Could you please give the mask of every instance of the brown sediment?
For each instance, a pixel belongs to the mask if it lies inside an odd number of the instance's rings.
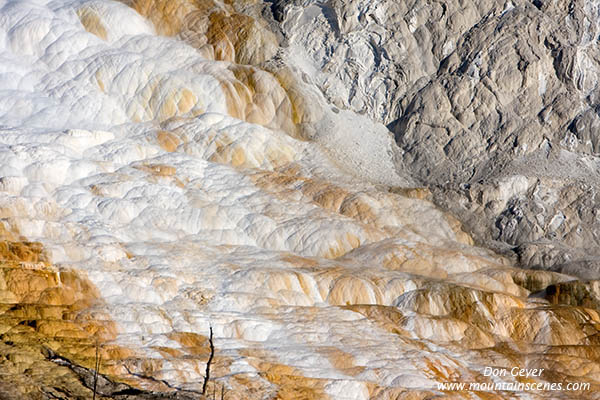
[[[262,113],[257,104],[257,94],[264,96],[269,95],[266,93],[261,93],[260,87],[257,87],[257,79],[254,74],[260,73],[258,69],[250,66],[231,65],[227,68],[233,73],[234,79],[230,80],[221,80],[221,85],[224,90],[230,115],[236,118],[244,120],[251,116],[253,120],[247,120],[251,122],[265,125],[270,121],[266,121],[266,116]]]
[[[346,197],[343,202],[340,206],[339,211],[342,215],[359,220],[363,223],[368,224],[377,224],[377,217],[376,213],[370,205],[361,198],[361,194],[357,194],[350,196]]]
[[[230,162],[234,167],[243,166],[246,161],[246,155],[244,149],[240,147],[236,147],[231,151],[230,158]]]
[[[544,293],[544,297],[552,304],[558,305],[558,304],[583,307],[600,310],[600,281],[593,281],[585,282],[574,280],[566,282],[556,282],[546,286]]]
[[[165,95],[162,91],[163,86],[159,83],[157,83],[148,102],[150,109],[155,111],[154,118],[158,118],[159,121],[164,121],[178,115],[183,115],[189,112],[196,104],[197,98],[189,89],[185,88],[178,90],[171,90]]]
[[[342,306],[341,308],[359,313],[384,330],[399,336],[406,343],[407,347],[422,351],[429,351],[427,344],[420,340],[414,338],[414,331],[403,328],[409,319],[396,307],[377,305],[359,305]],[[430,379],[440,382],[459,382],[463,381],[482,382],[487,380],[475,372],[475,376],[463,377],[455,370],[447,366],[438,363],[433,359],[424,356],[422,370]],[[404,388],[396,388],[384,387],[371,382],[367,384],[369,391],[369,399],[386,399],[390,398],[407,399],[421,399],[438,398],[431,391],[423,390],[408,390]],[[446,398],[450,393],[458,398],[472,398],[472,392],[466,391],[462,393],[456,392],[448,392],[440,398]],[[503,398],[494,393],[477,393],[478,398],[485,399],[498,399]],[[435,319],[430,322],[435,324]]]
[[[515,308],[508,311],[506,317],[510,322],[508,326],[510,338],[514,341],[554,346],[571,345],[587,345],[596,346],[600,345],[600,319],[597,310],[580,307],[570,307],[550,305],[540,305],[540,306],[523,309]],[[540,332],[543,326],[545,331]]]
[[[517,268],[512,268],[508,270],[514,283],[533,293],[541,291],[555,284],[566,280],[570,280],[571,278],[556,272],[540,270],[529,270]],[[551,302],[552,302],[552,298],[547,298]]]
[[[136,168],[148,172],[155,176],[160,177],[169,177],[174,176],[176,172],[176,168],[172,166],[161,164],[141,164],[143,165],[138,165],[133,168]]]
[[[244,149],[234,143],[225,133],[221,135],[212,137],[210,144],[214,146],[214,152],[208,159],[208,161],[219,163],[228,164],[237,167],[243,166],[246,160],[246,154]]]
[[[360,193],[353,194],[342,188],[316,179],[308,178],[291,173],[283,173],[275,171],[263,171],[250,175],[250,179],[260,188],[282,199],[286,200],[300,192],[310,200],[324,209],[356,220],[371,239],[381,239],[387,236],[384,227],[379,226],[378,217],[373,209],[365,202]],[[352,233],[347,232],[342,235],[320,256],[331,259],[340,257],[352,250],[361,246],[362,242],[358,236]]]
[[[128,113],[131,119],[136,121],[149,120],[154,120],[160,123],[184,116],[189,117],[194,117],[204,112],[203,103],[190,88],[171,86],[160,77],[154,77],[149,80],[147,84],[137,94],[139,101],[137,106],[128,108]],[[96,74],[103,70],[101,67]],[[145,107],[138,106],[144,103]]]
[[[598,377],[599,370],[598,359],[600,351],[600,346],[595,345],[553,346],[544,346],[520,343],[500,342],[494,347],[478,350],[483,359],[502,359],[495,366],[509,370],[513,367],[544,369],[540,377],[536,378],[538,382],[561,383],[564,387],[570,382],[583,382],[591,384],[589,390],[582,390],[569,392],[569,398],[586,399],[597,399],[597,394],[600,389]],[[486,378],[476,376],[474,381],[482,381]],[[503,359],[497,356],[502,355]]]
[[[226,80],[220,80],[219,82],[224,94],[227,107],[227,111],[230,116],[244,120],[246,106],[250,101],[249,97],[247,94],[247,88],[239,82]]]
[[[346,275],[337,279],[332,283],[327,300],[328,304],[337,305],[368,304],[381,304],[383,296],[379,288],[367,279]]]
[[[105,197],[105,194],[103,190],[100,186],[93,184],[89,186],[90,192],[96,196],[103,197]]]
[[[280,166],[289,164],[294,159],[296,154],[294,149],[290,146],[284,144],[278,145],[274,145],[266,143],[260,147],[248,146],[245,139],[237,140],[231,138],[226,131],[221,131],[217,133],[213,132],[207,134],[203,141],[207,145],[205,156],[208,161],[252,169],[259,168],[277,168]]]
[[[210,354],[210,350],[209,341],[207,337],[196,333],[190,332],[172,332],[167,335],[168,338],[177,342],[183,347],[187,353],[197,355],[204,355],[208,356]]]
[[[224,11],[214,11],[208,15],[208,26],[206,32],[206,40],[213,46],[215,59],[232,62],[236,61],[236,56],[242,48],[243,41],[254,39],[250,33],[253,27],[254,19],[248,16],[234,13],[233,15]]]
[[[172,332],[166,335],[168,338],[177,342],[181,345],[180,352],[184,355],[181,358],[187,361],[195,360],[195,371],[199,374],[204,375],[206,366],[211,353],[211,347],[208,337],[192,332]],[[230,367],[233,361],[230,357],[224,356],[216,347],[210,366],[210,373],[211,379],[208,384],[207,388],[209,392],[216,388],[215,385],[219,385],[218,380],[231,374]],[[241,395],[238,388],[238,395]]]
[[[193,93],[193,92],[188,89],[183,89],[179,94],[179,98],[177,102],[177,107],[180,114],[184,114],[189,112],[193,108],[197,101],[197,97]]]
[[[197,1],[198,12],[190,14],[186,17],[185,27],[180,33],[180,37],[197,47],[210,46],[216,60],[230,61],[240,64],[259,64],[271,58],[275,53],[277,46],[277,40],[274,34],[270,32],[265,23],[250,16],[236,11],[233,5],[213,3],[212,7],[208,6],[211,2]]]
[[[0,368],[2,375],[0,386],[0,398],[10,387],[10,394],[30,399],[45,398],[44,393],[68,393],[74,398],[89,398],[92,392],[81,383],[80,377],[67,367],[59,365],[48,359],[48,351],[61,356],[75,364],[90,368],[94,367],[97,347],[102,364],[100,372],[104,375],[115,377],[123,375],[120,365],[121,361],[134,356],[133,352],[112,343],[116,337],[117,326],[102,309],[102,301],[98,291],[92,283],[78,272],[58,269],[50,263],[41,243],[25,241],[15,232],[8,229],[0,222]]]
[[[435,248],[417,242],[414,246],[409,246],[394,245],[390,248],[386,250],[382,265],[387,269],[405,272],[428,277],[439,278],[448,278],[448,273],[445,269],[448,261],[461,253],[450,249]]]
[[[405,197],[416,199],[425,200],[432,200],[433,197],[431,192],[428,188],[424,187],[405,188],[397,187],[389,188],[389,192],[399,194]]]
[[[156,346],[158,347],[152,347],[161,354],[161,356],[168,360],[169,359],[174,358],[178,358],[183,357],[184,353],[177,349],[172,348],[168,347]]]
[[[293,173],[283,173],[276,171],[261,171],[250,176],[255,185],[266,190],[270,193],[277,194],[281,192],[286,193],[286,189],[289,190],[286,186],[297,183],[301,183],[310,179]]]

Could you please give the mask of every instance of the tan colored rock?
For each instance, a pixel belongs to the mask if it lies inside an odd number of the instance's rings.
[[[77,10],[77,14],[80,18],[81,22],[87,31],[97,36],[101,39],[106,40],[107,38],[107,34],[106,29],[101,20],[100,17],[94,9],[89,7],[82,7]]]
[[[266,28],[262,22],[250,16],[239,13],[232,7],[231,2],[185,0],[167,1],[125,0],[124,2],[149,19],[153,22],[158,33],[169,36],[178,36],[198,49],[206,56],[216,60],[236,62],[240,64],[258,64],[272,57],[275,52],[277,44],[275,36]]]

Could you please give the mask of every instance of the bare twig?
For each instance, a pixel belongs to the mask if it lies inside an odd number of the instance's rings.
[[[214,356],[214,352],[213,335],[213,330],[211,325],[210,327],[210,334],[209,339],[210,349],[210,353],[209,358],[206,365],[206,372],[204,381],[203,385],[202,394],[206,394],[207,385],[210,377],[210,367]]]

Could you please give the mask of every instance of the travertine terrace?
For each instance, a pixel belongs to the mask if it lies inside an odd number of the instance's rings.
[[[513,47],[527,62],[500,61],[492,48],[470,49],[477,41],[490,40],[512,49],[508,40],[538,23],[563,18],[561,6],[541,2],[460,2],[193,0],[0,0],[0,399],[92,399],[94,370],[98,369],[97,399],[164,398],[201,399],[213,328],[215,349],[207,391],[228,399],[337,399],[341,400],[463,398],[593,398],[600,387],[600,286],[595,279],[592,261],[577,256],[593,245],[563,227],[577,215],[585,232],[592,236],[594,208],[584,189],[595,185],[595,137],[560,151],[551,132],[570,118],[587,119],[593,100],[573,109],[566,88],[575,79],[588,100],[596,82],[583,66],[595,67],[596,44],[574,49],[579,67],[563,67],[550,56]],[[436,384],[445,382],[588,382],[591,390],[576,392],[441,391]],[[598,10],[592,0],[575,3],[569,25],[554,32],[551,52],[596,32],[576,10]],[[491,108],[503,115],[508,104],[524,113],[550,102],[555,109],[522,125],[505,125],[488,115]],[[509,368],[544,368],[538,377],[485,377],[485,367]],[[549,167],[541,178],[531,166],[568,164],[572,158],[594,173]],[[535,200],[545,206],[540,229],[518,230],[536,218]],[[528,147],[519,142],[510,162],[503,158],[516,137],[531,141]],[[571,254],[579,264],[568,266],[554,262],[562,254]],[[574,136],[596,135],[579,123]],[[503,88],[488,79],[498,69]],[[524,68],[526,79],[509,73],[512,68]],[[526,96],[542,96],[542,104],[529,104]]]

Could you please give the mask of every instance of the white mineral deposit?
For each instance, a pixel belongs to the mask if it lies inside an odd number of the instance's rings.
[[[192,399],[373,400],[453,398],[480,399],[596,399],[600,388],[600,201],[596,194],[600,185],[599,2],[592,0],[433,1],[361,0],[0,0],[0,399]]]

